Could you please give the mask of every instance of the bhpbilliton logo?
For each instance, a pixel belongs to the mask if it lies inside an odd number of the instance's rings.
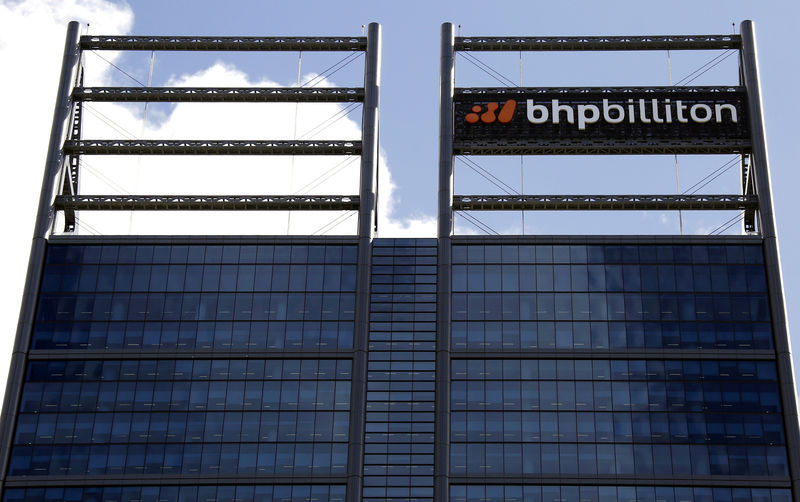
[[[643,124],[701,123],[727,121],[738,124],[738,110],[736,104],[715,102],[711,103],[669,98],[630,98],[625,102],[610,102],[609,98],[590,103],[575,104],[562,102],[558,99],[536,101],[530,98],[525,101],[525,114],[528,122],[535,125],[548,123],[557,124],[562,123],[562,119],[569,124],[576,124],[579,130],[585,130],[588,125],[603,121],[608,124],[617,124],[626,121],[632,124],[639,122]],[[491,124],[497,122],[505,125],[513,120],[518,101],[511,99],[505,102],[501,108],[499,102],[488,102],[485,106],[473,105],[470,113],[466,114],[465,121],[470,124]]]
[[[490,102],[486,104],[486,110],[484,111],[483,107],[475,104],[471,109],[473,113],[468,113],[465,118],[466,122],[473,124],[480,122],[487,124],[491,124],[497,122],[504,124],[509,123],[513,118],[517,103],[515,100],[511,99],[505,102],[498,114],[497,111],[500,106],[498,102]]]

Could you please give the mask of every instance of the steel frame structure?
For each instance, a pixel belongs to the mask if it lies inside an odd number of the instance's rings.
[[[465,95],[502,94],[512,96],[516,94],[524,95],[539,94],[559,94],[602,93],[662,93],[674,91],[675,87],[554,87],[465,87],[454,89],[454,99]],[[680,87],[681,92],[694,93],[742,93],[746,90],[741,86],[698,86],[696,87]]]
[[[467,200],[451,194],[449,204],[440,199],[440,206],[447,203],[451,211],[444,217],[452,218],[452,210],[623,210],[744,210],[744,229],[748,232],[755,232],[755,211],[758,197],[747,177],[746,164],[753,146],[751,139],[735,139],[721,140],[717,138],[683,137],[682,138],[650,140],[646,138],[631,138],[624,140],[557,138],[537,139],[450,139],[447,147],[453,155],[601,155],[624,154],[713,154],[736,153],[742,156],[743,195],[717,195],[704,197],[655,195],[590,195],[584,196],[541,194],[506,197],[502,202],[494,196],[470,195]],[[448,50],[481,51],[572,51],[690,49],[740,49],[743,43],[740,36],[711,35],[707,36],[645,37],[492,37],[454,38]],[[654,95],[675,89],[662,87],[606,87],[478,88],[474,87],[458,88],[453,84],[448,101],[448,116],[454,113],[454,102],[463,97],[489,95],[494,97],[539,94],[592,95],[641,93]],[[737,86],[710,86],[680,88],[684,92],[738,95],[748,94],[746,86],[742,82]],[[454,118],[448,117],[450,127],[455,128]],[[631,201],[627,197],[637,197],[637,202]],[[452,221],[449,232],[453,232]]]
[[[522,195],[516,196],[454,195],[453,210],[743,210],[756,208],[758,203],[757,198],[751,195]]]
[[[361,141],[301,141],[291,140],[269,141],[238,140],[95,140],[67,140],[63,146],[64,153],[72,156],[77,155],[361,155]]]
[[[748,235],[728,238],[739,241],[757,239],[762,243],[765,257],[776,360],[780,382],[793,498],[800,501],[800,432],[778,249],[771,195],[768,158],[762,112],[754,27],[750,20],[741,23],[741,35],[540,37],[456,37],[453,23],[442,24],[441,42],[438,225],[439,251],[437,346],[436,368],[449,368],[452,356],[466,357],[465,353],[451,352],[451,270],[453,242],[472,242],[483,237],[454,236],[454,210],[741,210],[744,215],[743,229]],[[739,51],[739,86],[680,88],[687,92],[745,93],[750,138],[743,142],[716,142],[691,139],[659,144],[631,141],[613,145],[604,142],[558,140],[545,142],[481,141],[455,141],[455,102],[458,97],[507,94],[511,99],[517,94],[557,93],[658,92],[662,88],[571,88],[567,89],[493,88],[455,88],[455,51],[590,51],[691,50],[730,50]],[[643,154],[670,153],[724,153],[740,154],[742,194],[716,195],[454,195],[454,155],[586,154],[631,153]],[[450,401],[449,371],[438,371],[436,390],[436,431],[435,496],[437,500],[447,500],[450,483],[523,483],[524,479],[508,477],[451,477],[449,443],[450,427],[447,412]],[[687,236],[553,236],[553,242],[692,242],[700,238]],[[525,238],[509,236],[491,236],[491,242],[515,242]],[[551,479],[555,483],[584,483],[581,479]],[[713,480],[691,479],[688,484],[707,485]],[[637,476],[632,482],[646,485],[654,482]],[[620,481],[595,479],[590,482],[601,483]],[[713,241],[726,237],[714,236]]]
[[[735,152],[744,152],[750,148],[749,143],[738,141],[708,141],[699,139],[678,139],[667,142],[663,141],[656,144],[646,140],[632,139],[621,141],[591,140],[578,143],[569,139],[534,141],[521,140],[517,141],[454,141],[453,146],[454,155],[603,155],[626,154],[725,154]]]
[[[619,50],[694,50],[737,49],[741,48],[741,37],[737,35],[664,35],[660,36],[591,36],[507,37],[456,37],[453,46],[455,51],[596,51]]]
[[[376,230],[379,99],[381,63],[381,26],[377,23],[368,24],[365,37],[233,37],[79,36],[79,23],[70,21],[67,31],[59,85],[20,315],[0,423],[0,493],[5,485],[16,417],[18,412],[44,261],[49,241],[81,242],[76,233],[76,210],[178,210],[267,210],[358,211],[357,235],[337,240],[358,243],[358,267],[356,281],[355,327],[352,356],[354,377],[366,380],[371,272],[371,244]],[[360,155],[359,194],[349,195],[80,195],[80,155]],[[83,101],[235,102],[362,103],[361,139],[357,141],[321,141],[95,140],[82,138]],[[364,53],[364,86],[357,88],[156,88],[83,87],[82,51],[101,50],[218,51],[358,51]],[[364,386],[355,386],[352,395],[347,477],[294,477],[293,482],[327,482],[346,483],[348,501],[359,500],[362,491],[365,391]],[[336,242],[337,238],[277,237],[269,239],[291,242]],[[64,236],[53,235],[57,211],[63,211],[65,223]],[[110,483],[148,483],[146,477]],[[39,482],[15,481],[16,485],[40,486]],[[214,237],[184,237],[210,243]],[[177,479],[163,479],[165,484],[180,483]],[[215,483],[221,481],[197,479],[199,483]],[[98,479],[92,483],[107,484],[106,480]],[[65,485],[76,481],[64,478]],[[230,480],[248,482],[243,477]]]
[[[471,52],[536,51],[632,51],[655,50],[737,50],[742,54],[746,45],[742,35],[595,36],[541,37],[457,37],[443,31],[442,58],[448,57],[447,67],[442,67],[440,135],[440,162],[439,237],[453,234],[453,211],[458,210],[704,210],[744,210],[744,231],[755,232],[758,195],[746,169],[755,139],[742,140],[693,137],[654,141],[630,138],[626,140],[551,138],[546,139],[454,140],[454,104],[460,97],[489,95],[506,96],[546,94],[591,94],[632,93],[657,94],[676,90],[669,87],[543,87],[535,88],[521,87],[501,88],[455,87],[455,52],[460,51]],[[457,155],[601,155],[624,154],[719,154],[734,153],[741,155],[743,188],[742,194],[708,196],[704,198],[685,197],[679,201],[664,195],[637,195],[639,201],[622,203],[619,195],[597,195],[585,196],[542,194],[524,194],[518,198],[511,196],[502,201],[487,195],[468,195],[468,201],[453,195],[453,163],[442,158]],[[727,95],[750,95],[745,79],[740,79],[739,85],[680,87],[681,92]],[[575,197],[588,197],[579,203]],[[724,205],[719,197],[727,199]],[[485,199],[476,204],[476,199]]]
[[[256,88],[248,87],[180,87],[146,87],[142,88],[124,87],[76,87],[72,93],[73,100],[85,102],[89,101],[96,102],[364,102],[364,88],[323,88],[277,87]]]
[[[99,36],[81,36],[80,43],[80,50],[149,50],[172,51],[360,51],[368,50],[368,37],[297,37],[293,36],[281,37],[191,36],[129,36],[125,35]]]
[[[362,192],[376,190],[373,183],[361,176],[361,194],[346,196],[316,196],[311,204],[302,196],[278,195],[204,196],[158,195],[124,196],[100,195],[80,196],[80,156],[88,155],[362,155],[361,169],[376,171],[377,154],[365,153],[376,148],[377,136],[377,104],[379,61],[369,57],[380,44],[380,31],[377,25],[364,37],[251,37],[81,36],[71,48],[75,57],[72,68],[71,89],[62,104],[70,110],[70,126],[60,147],[62,185],[56,198],[51,198],[53,211],[64,211],[64,232],[73,233],[76,229],[76,210],[182,210],[233,209],[262,210],[361,210],[361,200],[371,203],[359,217],[369,219],[371,229],[375,227],[374,198]],[[360,141],[314,140],[147,140],[97,140],[82,138],[83,102],[164,102],[362,103],[362,137]],[[366,53],[364,87],[328,88],[279,87],[83,87],[83,51],[104,51],[108,50],[199,51],[355,51]],[[376,177],[374,171],[368,178]]]
[[[238,195],[234,196],[170,195],[135,196],[136,195],[106,196],[80,195],[75,196],[61,195],[56,197],[54,207],[58,209],[85,210],[156,210],[160,211],[169,210],[357,210],[359,206],[359,196],[323,195],[304,196],[286,195],[264,196],[260,195],[246,196]]]

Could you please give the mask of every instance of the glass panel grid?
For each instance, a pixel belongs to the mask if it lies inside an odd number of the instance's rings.
[[[525,501],[548,502],[706,502],[791,502],[791,492],[787,489],[765,488],[689,487],[655,486],[608,486],[508,485],[455,485],[450,488],[450,502],[521,502]]]
[[[682,349],[738,350],[742,355],[755,348],[770,352],[773,346],[761,245],[573,245],[459,244],[453,246],[453,278],[452,350],[487,353],[488,359],[453,359],[451,370],[451,474],[459,476],[632,476],[643,477],[738,476],[787,480],[788,469],[775,361],[678,359]],[[508,351],[577,351],[593,352],[593,359],[514,359]],[[474,497],[458,491],[460,499],[518,498],[521,487],[476,486]],[[529,500],[579,500],[576,486],[545,494],[544,487],[529,487],[538,491]],[[604,351],[651,350],[655,359],[596,359]],[[628,488],[619,487],[619,500],[629,500]],[[720,491],[720,500],[730,500],[729,488]],[[659,360],[658,349],[674,349]],[[681,500],[693,500],[691,493],[680,493]],[[607,493],[602,500],[618,500]],[[699,500],[713,500],[700,493]]]
[[[37,313],[32,349],[257,350],[331,350],[352,348],[356,266],[354,245],[168,246],[72,246],[54,245],[48,252]]]
[[[373,280],[370,314],[369,352],[365,441],[363,501],[405,500],[433,501],[434,397],[436,308],[436,240],[379,239],[374,242]]]
[[[59,487],[37,488],[14,488],[6,490],[3,502],[81,502],[85,501],[102,502],[129,502],[160,501],[193,502],[199,501],[210,502],[229,502],[249,500],[263,502],[345,502],[345,485],[332,485],[316,484],[314,485],[249,485],[189,486],[137,486],[115,487]]]
[[[46,350],[50,359],[59,351],[110,350],[123,359],[33,360],[28,364],[8,479],[28,477],[106,475],[136,479],[142,475],[323,476],[327,479],[346,476],[349,423],[356,260],[356,244],[230,244],[220,245],[51,245],[48,249],[31,351]],[[8,500],[151,500],[344,500],[344,485],[299,485],[92,488],[85,487],[7,490]],[[152,351],[214,352],[214,358],[146,359]],[[259,358],[256,351],[294,351],[289,359]],[[318,359],[318,351],[342,351],[338,358]]]
[[[10,476],[109,474],[257,474],[345,474],[352,363],[350,359],[236,360],[196,360],[104,360],[32,361],[29,365],[12,455]]]
[[[789,476],[775,367],[773,362],[672,360],[493,360],[471,359],[452,361],[451,422],[452,473],[459,474],[535,474],[702,475],[769,476],[780,478]]]
[[[452,349],[457,350],[617,349],[772,349],[772,343],[765,275],[759,246],[554,246],[470,245],[454,247]]]

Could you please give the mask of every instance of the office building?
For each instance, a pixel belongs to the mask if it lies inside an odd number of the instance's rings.
[[[297,501],[413,500],[494,501],[789,502],[798,495],[798,426],[760,105],[752,23],[744,22],[741,36],[461,38],[443,25],[439,238],[375,238],[375,212],[380,26],[371,24],[366,37],[263,38],[79,37],[71,24],[49,160],[1,428],[4,501],[264,500]],[[743,191],[734,195],[468,196],[453,194],[453,156],[493,154],[716,153],[732,151],[742,155]],[[149,154],[361,155],[360,194],[347,196],[80,196],[77,181],[80,155]],[[86,140],[80,137],[81,102],[102,97],[109,100],[362,101],[362,141],[171,142]],[[79,50],[329,50],[366,52],[363,89],[205,90],[201,99],[196,89],[71,89],[80,78]],[[742,83],[731,88],[545,90],[454,88],[455,51],[731,49],[741,52]],[[642,209],[665,210],[724,209],[743,211],[745,236],[454,236],[453,211]],[[75,236],[75,211],[124,210],[358,210],[357,236]],[[674,131],[647,126],[659,113],[675,113]],[[54,211],[62,215],[65,233],[51,236]],[[544,102],[562,123],[543,120]],[[618,108],[631,119],[619,125]],[[682,103],[688,118],[677,120]]]

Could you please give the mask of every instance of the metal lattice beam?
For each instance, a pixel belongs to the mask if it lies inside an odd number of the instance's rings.
[[[64,152],[68,154],[93,155],[361,155],[361,141],[308,141],[286,140],[275,141],[261,140],[252,141],[242,140],[233,141],[191,140],[87,140],[75,141],[71,140],[64,143]]]
[[[624,141],[608,140],[574,140],[564,139],[538,142],[534,140],[513,141],[509,140],[454,142],[453,149],[455,155],[593,155],[616,154],[714,154],[741,153],[750,149],[750,142],[745,140],[729,141],[704,141],[693,138],[672,140],[628,140]]]
[[[77,101],[112,102],[130,101],[137,102],[361,102],[364,98],[363,88],[302,88],[298,87],[232,88],[176,87],[78,87],[73,90],[73,99]]]
[[[600,51],[623,50],[691,50],[740,49],[742,39],[737,35],[695,35],[677,36],[581,36],[549,37],[455,37],[455,51]]]
[[[84,50],[165,50],[205,51],[361,51],[366,50],[366,37],[233,37],[155,36],[120,36],[82,36],[80,40],[80,48]]]
[[[758,198],[754,195],[519,195],[454,195],[452,207],[455,210],[746,210],[758,208]]]
[[[70,196],[62,195],[55,198],[54,207],[59,210],[164,210],[338,210],[357,210],[359,206],[359,195],[316,195],[312,196],[290,195],[256,195],[250,196],[232,195],[228,196],[214,195],[84,195]]]
[[[661,94],[667,94],[676,92],[701,94],[705,93],[736,94],[745,93],[746,89],[741,86],[672,86],[668,87],[472,87],[456,88],[454,92],[455,99],[466,96],[497,95],[507,95],[512,96],[519,95],[556,94],[572,95],[585,93],[595,95],[609,93],[640,94],[644,93]]]

